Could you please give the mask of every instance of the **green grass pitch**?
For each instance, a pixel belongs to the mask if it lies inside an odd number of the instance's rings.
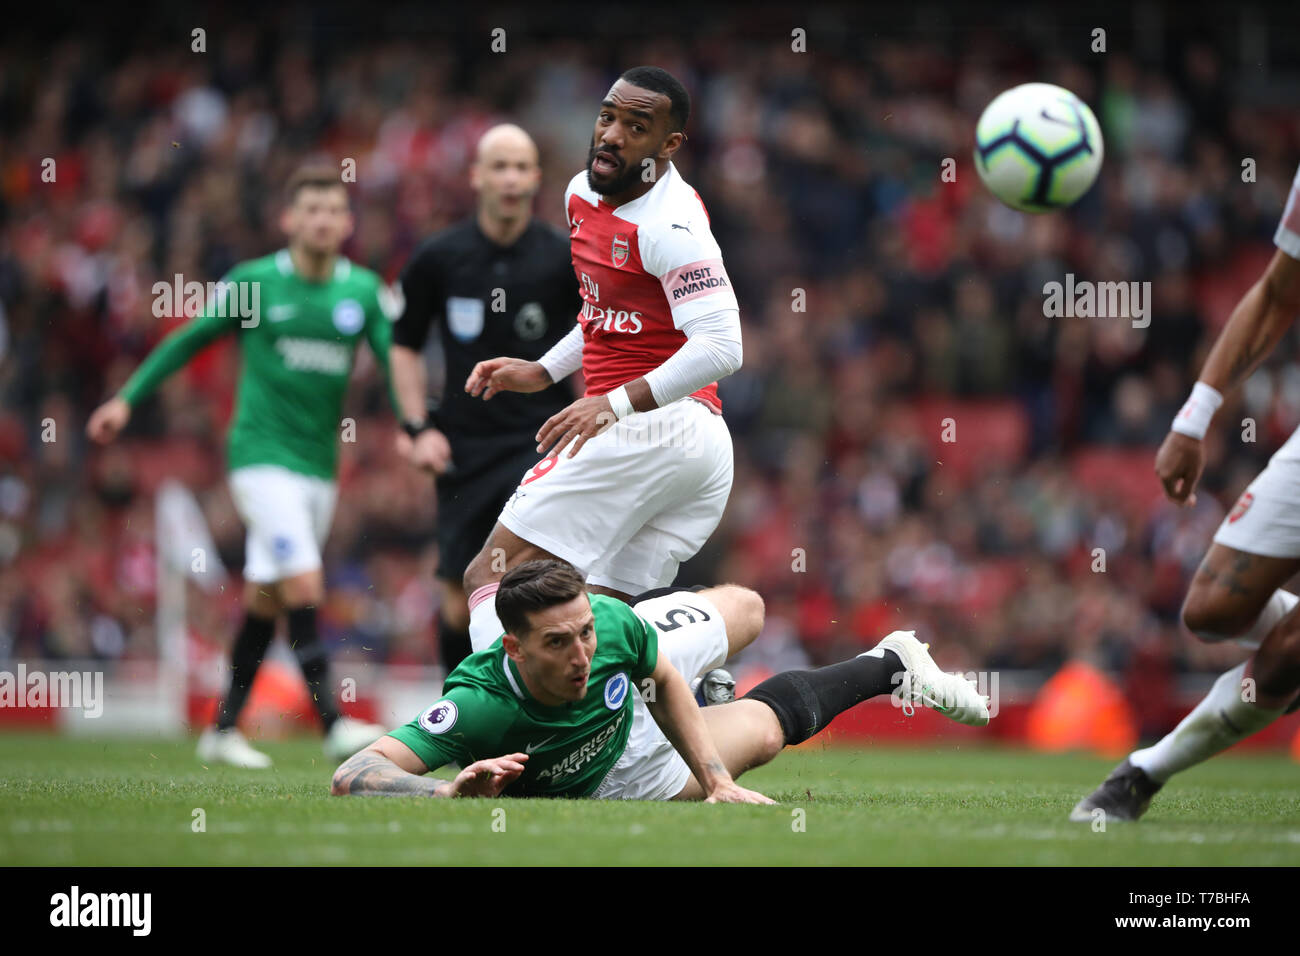
[[[744,777],[744,783],[780,801],[777,807],[721,806],[578,801],[363,799],[329,797],[332,768],[313,739],[266,743],[276,767],[260,772],[200,766],[190,741],[70,739],[38,734],[0,735],[0,863],[8,865],[331,865],[694,864],[707,865],[1271,865],[1300,863],[1300,767],[1283,756],[1226,756],[1189,771],[1158,795],[1148,816],[1138,825],[1111,824],[1104,833],[1066,820],[1069,808],[1107,774],[1114,761],[1074,755],[1037,755],[1025,751],[946,746],[800,749]],[[206,832],[194,832],[197,809],[202,809]]]

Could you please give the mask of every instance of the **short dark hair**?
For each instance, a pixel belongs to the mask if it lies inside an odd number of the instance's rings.
[[[543,559],[525,562],[507,572],[500,582],[495,599],[497,615],[505,631],[517,637],[525,637],[532,628],[527,613],[542,610],[571,601],[586,590],[585,578],[568,562],[556,559]]]
[[[679,132],[684,130],[690,114],[690,97],[683,85],[673,76],[662,68],[651,66],[640,66],[626,70],[619,78],[634,86],[666,95],[670,101],[670,119],[672,131]]]
[[[285,196],[286,203],[291,204],[295,201],[300,191],[305,188],[329,188],[337,186],[342,187],[343,183],[339,169],[323,161],[314,161],[300,165],[290,177],[286,185]]]

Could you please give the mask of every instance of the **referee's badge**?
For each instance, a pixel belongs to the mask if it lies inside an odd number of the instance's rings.
[[[529,302],[520,308],[514,320],[514,330],[517,337],[522,340],[531,341],[540,338],[545,332],[547,328],[547,321],[545,313],[540,304],[535,302]]]
[[[485,308],[484,303],[481,299],[460,297],[449,297],[446,302],[446,317],[449,330],[458,341],[467,342],[476,339],[483,331]]]

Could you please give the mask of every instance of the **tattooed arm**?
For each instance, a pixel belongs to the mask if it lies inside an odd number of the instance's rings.
[[[452,797],[463,796],[496,796],[522,773],[528,755],[520,753],[478,761],[466,767],[450,782],[424,776],[429,769],[409,747],[392,737],[385,736],[343,763],[335,772],[331,786],[331,795]]]

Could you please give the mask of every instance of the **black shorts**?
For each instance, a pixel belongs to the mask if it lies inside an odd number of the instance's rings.
[[[439,552],[438,578],[459,583],[468,565],[479,552],[489,536],[502,509],[525,475],[541,458],[531,434],[512,441],[465,439],[450,436],[454,471],[437,479],[437,514],[436,535]]]

